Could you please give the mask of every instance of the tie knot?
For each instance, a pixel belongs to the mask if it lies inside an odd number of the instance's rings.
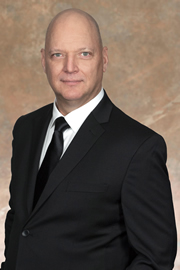
[[[62,132],[68,128],[69,128],[69,126],[65,119],[63,118],[65,117],[60,117],[56,119],[55,122],[55,130],[61,132]]]

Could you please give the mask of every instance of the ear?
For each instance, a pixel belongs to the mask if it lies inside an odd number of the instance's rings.
[[[45,57],[45,49],[42,48],[41,51],[41,63],[44,71],[46,74],[46,70]]]
[[[108,49],[105,45],[105,47],[103,47],[103,53],[102,51],[103,55],[103,72],[105,72],[107,68],[108,62]]]

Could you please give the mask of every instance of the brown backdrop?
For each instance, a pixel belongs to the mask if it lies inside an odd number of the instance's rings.
[[[54,98],[40,64],[40,50],[44,43],[45,30],[49,22],[55,14],[64,9],[73,7],[82,9],[88,12],[96,18],[101,28],[104,44],[108,46],[110,62],[103,84],[111,99],[123,110],[129,115],[163,135],[167,143],[168,151],[168,165],[173,193],[177,225],[180,231],[180,134],[180,17],[180,0],[88,0],[71,0],[62,2],[55,0],[0,0],[0,126],[0,241],[0,259],[3,258],[4,218],[8,209],[7,202],[9,198],[8,189],[10,178],[11,134],[12,127],[17,117],[52,101]],[[178,254],[175,269],[180,270],[180,254]]]

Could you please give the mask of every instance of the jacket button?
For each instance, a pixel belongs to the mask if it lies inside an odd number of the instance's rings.
[[[24,237],[27,237],[30,233],[30,231],[28,230],[24,230],[22,233],[23,238]]]

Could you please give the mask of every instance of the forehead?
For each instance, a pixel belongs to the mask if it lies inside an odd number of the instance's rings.
[[[47,37],[46,42],[46,46],[49,47],[59,46],[66,47],[66,48],[70,47],[74,48],[79,46],[82,47],[91,47],[96,48],[98,45],[97,31],[96,31],[95,27],[91,21],[84,17],[76,14],[76,15],[57,19],[50,28]]]

